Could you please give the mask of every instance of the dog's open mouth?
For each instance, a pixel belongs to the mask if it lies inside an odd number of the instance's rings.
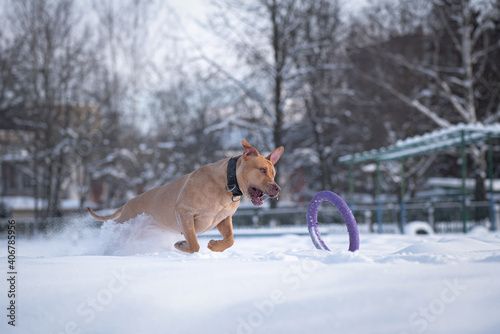
[[[251,201],[254,206],[259,206],[263,205],[264,202],[269,196],[263,192],[263,191],[258,188],[254,187],[251,187],[248,189],[248,193],[250,197]]]

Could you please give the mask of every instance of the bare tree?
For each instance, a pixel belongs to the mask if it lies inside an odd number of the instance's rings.
[[[500,48],[495,37],[498,32],[498,23],[500,19],[499,4],[494,1],[483,1],[484,6],[477,6],[476,2],[467,0],[449,0],[425,6],[424,17],[411,20],[411,31],[402,28],[404,23],[400,21],[395,27],[391,27],[375,40],[368,41],[363,50],[388,60],[393,64],[426,78],[428,82],[419,90],[414,90],[411,95],[400,91],[383,77],[388,71],[377,66],[373,80],[410,107],[423,114],[439,127],[445,127],[456,122],[474,123],[479,120],[488,123],[498,119],[499,89],[495,80],[485,80],[485,73],[491,71],[498,77],[500,74],[494,57]],[[402,30],[407,37],[421,35],[420,40],[414,40],[414,44],[419,44],[424,52],[410,55],[390,49],[391,44],[385,35],[404,36],[396,30]],[[401,1],[393,8],[392,14],[399,18],[409,16],[419,2]],[[439,109],[444,103],[454,110],[454,114],[448,114]],[[487,105],[483,112],[478,112],[478,108],[483,103]],[[486,98],[481,91],[492,91]],[[371,27],[365,27],[367,32]],[[421,1],[419,6],[424,6]],[[380,11],[376,8],[371,10]]]
[[[417,112],[434,125],[429,128],[444,127],[458,123],[491,123],[499,118],[500,94],[498,58],[500,47],[498,43],[500,16],[500,10],[498,1],[488,0],[479,2],[467,0],[449,0],[436,2],[399,0],[397,3],[384,1],[368,8],[365,14],[355,26],[356,30],[352,37],[357,43],[357,48],[352,50],[359,55],[364,54],[367,66],[356,72],[360,77],[382,88],[410,109]],[[472,155],[476,163],[477,171],[484,178],[486,163],[484,157],[484,148],[472,146]]]
[[[295,60],[297,68],[297,84],[301,86],[301,95],[305,112],[305,119],[311,124],[308,128],[309,134],[301,135],[302,147],[313,147],[319,165],[321,184],[321,189],[332,189],[332,169],[335,164],[333,160],[337,153],[338,146],[348,132],[337,129],[345,109],[341,102],[345,95],[350,95],[344,79],[346,68],[343,25],[341,18],[341,9],[338,1],[328,1],[304,1],[303,13],[304,17],[303,24],[299,32],[299,40],[296,47],[302,51],[295,53]]]
[[[165,8],[157,2],[144,0],[131,0],[129,1],[94,1],[93,12],[97,19],[97,34],[96,56],[99,62],[94,71],[93,80],[95,87],[91,92],[93,99],[102,112],[105,121],[103,125],[103,138],[93,149],[93,155],[99,157],[89,170],[93,182],[106,182],[109,188],[105,206],[116,205],[125,199],[123,195],[126,191],[143,192],[142,176],[146,174],[140,160],[133,156],[141,156],[141,143],[149,142],[142,132],[153,122],[148,112],[145,101],[149,90],[156,90],[150,83],[156,71],[153,61],[161,41],[162,31],[152,31],[152,26],[162,14]]]
[[[273,137],[273,146],[277,147],[283,145],[283,129],[286,118],[286,102],[295,95],[298,87],[294,83],[295,66],[293,58],[298,34],[305,18],[302,14],[302,3],[297,1],[262,0],[250,3],[243,1],[221,1],[216,4],[221,8],[218,20],[213,26],[219,36],[223,36],[226,41],[245,62],[250,69],[252,78],[238,78],[238,84],[250,98],[256,102],[262,114],[262,126],[269,126]],[[279,171],[276,177],[280,177]],[[237,76],[232,75],[233,79]]]
[[[6,10],[6,21],[9,28],[6,32],[17,52],[10,62],[12,76],[8,85],[10,96],[14,96],[17,100],[7,113],[14,129],[21,129],[34,134],[26,144],[32,156],[32,167],[36,184],[34,192],[36,207],[40,198],[46,200],[46,206],[42,211],[40,207],[35,208],[36,217],[41,219],[60,215],[60,206],[61,192],[72,166],[68,166],[65,155],[70,149],[74,133],[70,128],[74,123],[75,111],[73,107],[81,101],[84,87],[83,80],[89,71],[87,42],[89,38],[88,31],[82,26],[76,9],[72,1],[14,1]]]

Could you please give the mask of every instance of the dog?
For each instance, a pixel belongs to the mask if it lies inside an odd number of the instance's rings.
[[[117,223],[122,223],[144,213],[152,216],[161,227],[169,231],[183,235],[185,239],[174,244],[177,249],[184,252],[193,253],[198,252],[200,248],[197,236],[216,226],[223,240],[209,240],[208,247],[211,251],[221,252],[235,244],[232,229],[232,217],[239,205],[242,196],[249,198],[254,206],[261,206],[267,197],[274,198],[278,196],[281,189],[274,180],[276,171],[274,167],[284,151],[283,145],[276,149],[267,157],[261,156],[258,151],[243,138],[242,143],[244,150],[241,156],[224,159],[204,166],[165,185],[151,189],[129,200],[114,213],[108,216],[100,216],[87,207],[88,212],[99,221],[117,220]]]

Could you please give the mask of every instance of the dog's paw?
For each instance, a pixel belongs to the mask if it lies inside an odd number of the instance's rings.
[[[208,244],[208,248],[212,251],[217,252],[221,252],[230,247],[231,245],[226,242],[227,241],[221,240],[210,240]]]
[[[174,244],[175,248],[181,251],[186,252],[188,251],[188,245],[187,241],[183,240],[184,241],[179,241]]]
[[[215,240],[210,240],[207,247],[212,251],[221,251],[217,245],[220,242]]]
[[[199,246],[197,243],[191,247],[189,245],[187,241],[185,240],[177,242],[174,245],[177,249],[183,252],[191,253],[195,253],[198,252],[200,247]]]

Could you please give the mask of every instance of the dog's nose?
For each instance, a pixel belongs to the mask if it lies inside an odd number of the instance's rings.
[[[276,197],[278,196],[281,189],[280,188],[277,184],[272,184],[270,187],[268,195],[272,198]]]

